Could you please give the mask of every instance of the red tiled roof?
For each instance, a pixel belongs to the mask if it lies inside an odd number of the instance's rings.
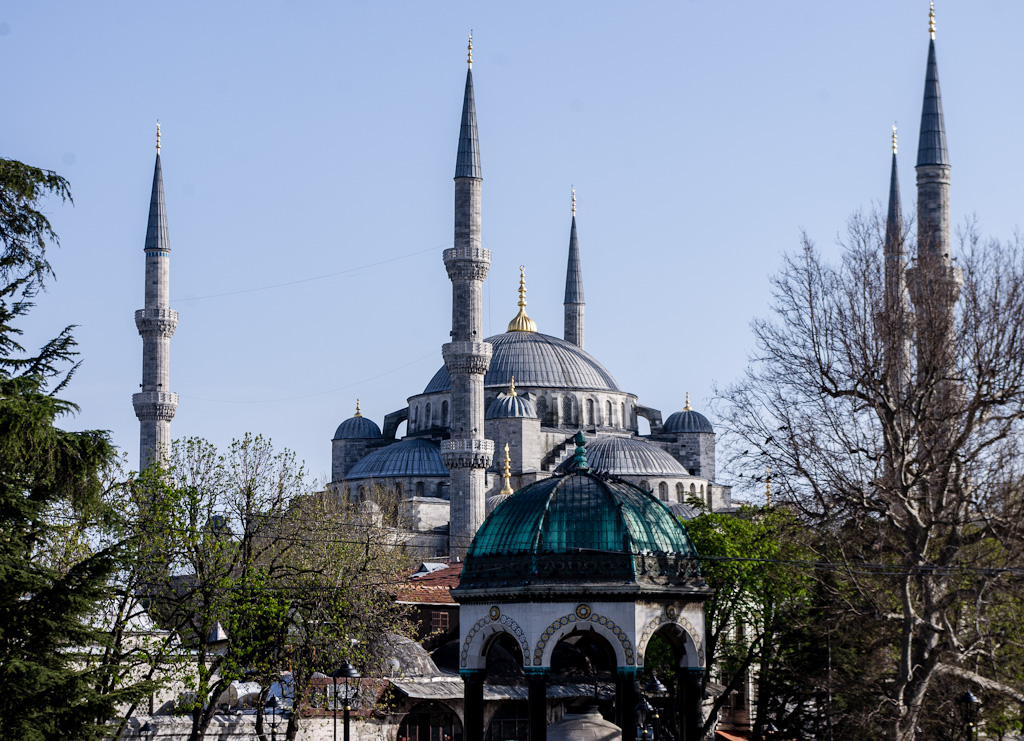
[[[457,604],[450,594],[450,590],[458,587],[463,564],[455,563],[444,568],[421,576],[410,577],[395,589],[397,602],[419,604]]]

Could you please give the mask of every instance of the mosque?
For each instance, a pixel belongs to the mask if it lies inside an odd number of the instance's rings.
[[[573,193],[565,285],[563,337],[542,334],[526,311],[525,271],[521,269],[518,310],[504,333],[482,339],[482,283],[490,264],[490,251],[481,246],[481,196],[482,174],[475,111],[471,40],[455,175],[455,240],[443,256],[453,287],[452,341],[442,348],[445,364],[404,407],[385,416],[382,427],[362,415],[357,402],[354,416],[340,423],[332,440],[332,486],[364,499],[380,485],[398,492],[404,500],[410,525],[424,534],[433,533],[437,556],[463,554],[484,518],[513,491],[564,470],[571,461],[573,434],[582,429],[588,437],[588,456],[593,470],[616,476],[654,494],[682,516],[693,512],[687,501],[693,497],[714,510],[731,508],[729,487],[715,483],[715,433],[711,422],[688,403],[663,421],[662,411],[640,403],[636,395],[622,389],[608,369],[584,350],[584,283]],[[647,420],[651,434],[640,435],[638,418]],[[399,440],[396,432],[405,421],[407,434]]]

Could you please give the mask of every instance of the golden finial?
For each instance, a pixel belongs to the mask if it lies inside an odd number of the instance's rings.
[[[934,40],[935,38],[935,23],[934,2],[930,2],[929,21],[929,30],[930,38]]]
[[[469,69],[471,69],[473,63],[472,52],[473,48],[472,39],[472,29],[469,34],[468,47],[468,58],[467,60]]]
[[[525,282],[525,266],[520,266],[519,302],[518,303],[519,309],[518,313],[508,325],[507,332],[515,331],[536,332],[537,328],[536,323],[527,316],[525,309],[526,304],[525,295],[526,291]]]
[[[893,154],[897,154],[897,127],[895,122],[892,127],[892,150]]]
[[[362,417],[361,411],[360,408],[360,401],[361,400],[357,399],[355,413],[354,412],[354,417]]]
[[[769,508],[771,507],[771,476],[770,467],[766,467],[765,486],[766,507]]]
[[[510,463],[509,444],[506,442],[505,449],[505,457],[502,477],[504,481],[504,485],[500,492],[503,495],[510,495],[514,493],[510,483]]]
[[[572,187],[572,216],[575,217],[576,213],[576,196],[574,187]]]
[[[517,396],[515,385],[514,376],[511,376],[510,383],[510,390],[509,395],[515,397],[513,396]]]
[[[685,405],[683,411],[692,411],[692,408],[690,402],[689,394],[687,391],[686,394]]]
[[[161,132],[160,123],[161,122],[157,121],[156,126],[156,150],[159,155],[161,148]]]

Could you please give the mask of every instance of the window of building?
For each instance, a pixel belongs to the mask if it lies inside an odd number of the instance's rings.
[[[572,397],[568,396],[563,398],[563,414],[562,425],[571,425],[573,422],[573,408]]]
[[[607,400],[605,406],[605,417],[604,424],[607,426],[612,426],[612,404],[610,400]]]
[[[680,482],[676,484],[676,497],[678,502],[685,502],[685,486]]]
[[[430,614],[430,623],[431,631],[435,633],[445,633],[449,630],[450,622],[450,616],[447,611],[433,610]]]
[[[429,402],[425,405],[424,426],[426,428],[432,427],[431,412],[431,405]]]
[[[659,499],[663,501],[668,501],[668,486],[666,482],[663,481],[659,483],[658,488]]]
[[[442,417],[441,422],[442,426],[447,426],[448,422],[449,406],[447,401],[443,401],[442,406]]]

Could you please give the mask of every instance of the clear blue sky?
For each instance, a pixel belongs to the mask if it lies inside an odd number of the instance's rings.
[[[484,178],[484,238],[494,257],[485,290],[485,330],[498,334],[514,314],[519,264],[527,265],[529,312],[543,332],[561,336],[570,185],[575,184],[587,306],[587,349],[607,366],[622,387],[667,414],[681,407],[686,390],[706,410],[715,386],[738,379],[753,348],[748,321],[767,312],[770,276],[804,229],[830,251],[849,214],[886,198],[890,125],[900,122],[903,204],[913,205],[913,167],[927,50],[927,1],[816,2],[481,3],[359,2],[7,3],[0,12],[0,68],[6,70],[0,155],[59,171],[71,181],[75,207],[50,206],[63,246],[51,255],[57,277],[32,318],[28,340],[36,343],[75,322],[84,365],[67,393],[83,410],[67,427],[108,429],[136,465],[139,427],[130,400],[140,381],[141,344],[132,319],[143,298],[143,251],[157,118],[163,125],[163,160],[172,253],[171,295],[181,319],[172,343],[172,389],[181,395],[173,436],[203,435],[221,446],[247,431],[265,434],[304,457],[315,476],[329,472],[331,434],[361,397],[363,412],[378,422],[423,388],[439,366],[450,323],[450,290],[440,252],[452,239],[452,182],[465,68],[466,32],[474,29],[474,70]],[[1019,225],[1024,4],[1012,2],[942,2],[937,7],[939,68],[952,169],[954,219],[977,213],[983,232],[1005,238]]]

